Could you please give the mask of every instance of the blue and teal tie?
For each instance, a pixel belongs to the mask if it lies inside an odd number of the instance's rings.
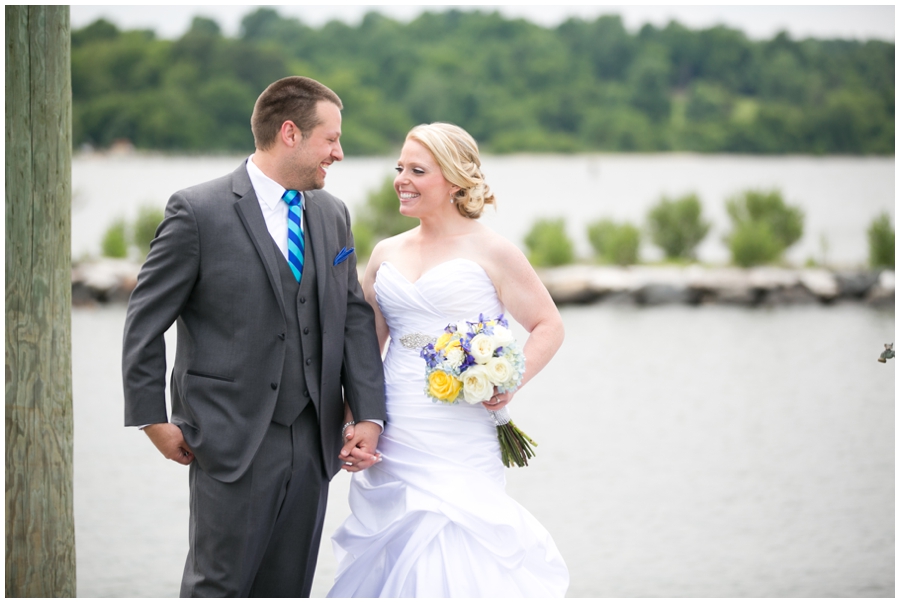
[[[302,196],[297,190],[286,190],[281,199],[289,205],[288,218],[288,263],[298,283],[300,282],[303,270],[305,244],[303,232],[301,226],[301,206]]]

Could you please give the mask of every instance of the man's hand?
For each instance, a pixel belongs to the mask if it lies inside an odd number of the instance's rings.
[[[178,426],[171,423],[159,423],[146,426],[143,430],[148,436],[151,441],[166,458],[184,465],[189,465],[194,459],[194,455],[184,440],[182,432]]]
[[[339,458],[343,463],[342,468],[350,472],[356,472],[369,468],[381,459],[380,453],[377,453],[376,449],[381,430],[380,426],[370,421],[361,421],[357,424],[348,426],[344,434],[345,440]]]

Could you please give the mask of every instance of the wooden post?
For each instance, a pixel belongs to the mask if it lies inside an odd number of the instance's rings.
[[[6,57],[6,215],[5,280],[6,326],[6,507],[6,597],[72,597],[76,596],[73,500],[73,432],[71,366],[71,110],[70,23],[68,6],[5,6]]]

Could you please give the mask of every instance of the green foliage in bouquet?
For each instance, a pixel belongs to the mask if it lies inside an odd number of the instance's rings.
[[[894,269],[895,265],[895,232],[890,220],[889,215],[885,212],[873,220],[867,232],[869,248],[869,260],[870,266],[874,268],[883,267]]]
[[[638,263],[638,257],[640,242],[640,231],[636,226],[626,223],[619,224],[611,220],[606,219],[594,222],[588,225],[588,238],[598,258],[604,262],[625,266]]]
[[[700,200],[694,193],[675,200],[670,200],[664,197],[660,201],[648,214],[648,228],[652,241],[662,249],[668,259],[695,259],[695,249],[708,233],[710,226],[709,222],[703,220]]]
[[[565,265],[572,262],[574,258],[574,250],[572,242],[566,233],[565,220],[561,219],[540,219],[536,221],[524,239],[525,244],[528,250],[528,257],[533,266],[540,267]]]

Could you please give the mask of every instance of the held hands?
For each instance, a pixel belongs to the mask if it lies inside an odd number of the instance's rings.
[[[355,472],[367,469],[381,460],[381,456],[376,449],[381,430],[380,426],[370,421],[360,421],[359,423],[348,425],[344,431],[344,442],[339,458],[343,463],[342,468],[349,472]]]
[[[146,426],[143,430],[148,436],[151,441],[166,458],[183,465],[189,465],[194,459],[194,455],[184,440],[182,432],[178,426],[171,423],[159,423]]]

